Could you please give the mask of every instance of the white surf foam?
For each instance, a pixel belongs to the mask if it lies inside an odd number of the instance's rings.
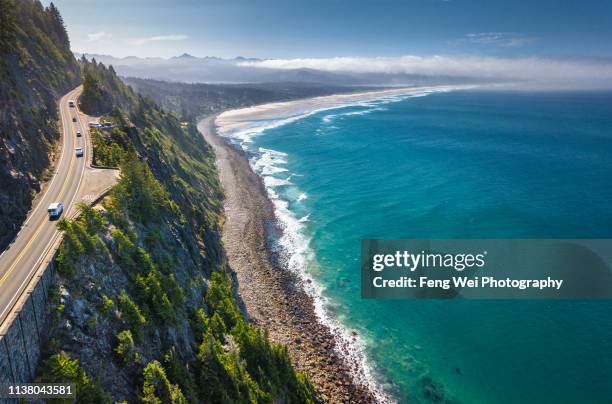
[[[263,148],[259,148],[259,152],[258,156],[251,159],[254,170],[264,176],[268,176],[288,171],[288,169],[280,166],[287,163],[286,158],[287,154],[273,150]]]
[[[342,113],[325,115],[321,120],[325,123],[330,123],[337,118],[340,118],[350,116],[360,116],[369,114],[373,112],[382,111],[386,109],[382,107],[375,107],[373,108],[366,109],[355,111],[353,111]],[[358,105],[361,106],[371,106],[371,104],[366,105]]]

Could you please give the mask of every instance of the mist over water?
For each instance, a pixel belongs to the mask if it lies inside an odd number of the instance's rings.
[[[363,377],[371,377],[402,402],[429,402],[438,397],[469,403],[609,402],[612,392],[612,302],[536,301],[365,301],[360,299],[359,246],[362,238],[612,238],[612,93],[563,92],[531,93],[461,91],[375,101],[287,120],[283,126],[260,122],[269,129],[242,134],[234,140],[253,153],[252,166],[262,176],[277,210],[277,217],[285,230],[278,244],[293,269],[314,280],[313,292],[322,294],[321,309],[346,329],[357,331],[370,365]]]

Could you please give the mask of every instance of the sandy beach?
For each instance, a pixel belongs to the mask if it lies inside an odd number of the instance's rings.
[[[421,87],[409,87],[362,92],[322,96],[285,102],[269,103],[251,107],[231,110],[222,113],[217,117],[216,122],[220,136],[225,136],[233,132],[238,132],[245,129],[254,121],[262,121],[274,119],[298,117],[304,114],[342,106],[363,103],[388,97],[426,94],[432,92],[440,92],[463,88],[470,88],[474,86],[425,86]]]
[[[312,299],[297,286],[299,280],[275,264],[266,244],[266,229],[274,228],[274,211],[259,177],[253,172],[242,152],[227,144],[225,140],[216,134],[215,117],[209,117],[198,123],[198,128],[215,151],[220,178],[225,194],[225,206],[226,218],[223,228],[223,240],[229,263],[237,278],[239,294],[243,301],[250,321],[259,326],[268,329],[272,341],[285,344],[297,369],[307,374],[319,392],[321,401],[328,402],[357,402],[362,403],[375,402],[374,397],[365,386],[357,385],[351,377],[351,365],[344,362],[337,352],[336,340],[328,327],[318,322]]]

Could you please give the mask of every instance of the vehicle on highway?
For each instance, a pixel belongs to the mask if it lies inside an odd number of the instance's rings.
[[[77,137],[81,137],[82,135],[80,131],[77,131],[76,134]]]
[[[73,117],[72,120],[73,122],[77,122],[77,118],[75,117]]]
[[[84,151],[82,147],[79,147],[75,149],[76,155],[78,157],[82,157],[84,155]]]
[[[75,101],[71,100],[69,100],[69,107],[75,107]]]
[[[55,219],[60,217],[63,211],[63,205],[58,202],[54,202],[56,203],[51,203],[48,208],[48,212],[50,220],[51,219]]]

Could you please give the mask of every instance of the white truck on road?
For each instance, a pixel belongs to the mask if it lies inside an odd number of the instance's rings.
[[[51,203],[48,208],[48,210],[49,218],[52,219],[59,218],[61,215],[63,211],[63,205],[58,202],[54,202],[56,203]]]

